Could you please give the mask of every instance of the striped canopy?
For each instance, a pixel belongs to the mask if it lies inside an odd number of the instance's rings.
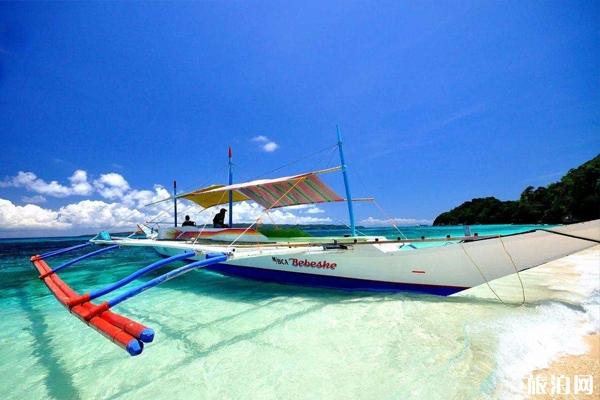
[[[339,167],[331,169],[272,179],[258,180],[226,186],[214,186],[202,189],[182,196],[206,208],[214,205],[226,203],[228,199],[228,192],[232,191],[234,195],[234,201],[240,201],[250,199],[268,209],[297,205],[344,201],[344,199],[339,196],[320,179],[316,174],[337,171]]]
[[[212,192],[213,189],[219,189],[224,187],[224,185],[212,185],[205,188],[197,190],[177,196],[179,198],[184,198],[194,202],[204,208],[208,208],[216,205],[223,204],[228,202],[228,193],[223,191]],[[247,200],[249,200],[249,198],[241,193],[233,191],[233,201],[236,202]]]

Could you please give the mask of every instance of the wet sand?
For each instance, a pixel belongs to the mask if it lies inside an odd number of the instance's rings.
[[[600,334],[596,333],[586,336],[585,341],[588,346],[588,350],[585,354],[576,356],[572,355],[568,355],[560,357],[552,362],[548,368],[540,369],[533,372],[531,377],[539,378],[541,382],[547,382],[544,391],[539,386],[536,394],[530,395],[531,392],[535,393],[535,387],[532,391],[528,376],[524,380],[524,392],[529,395],[529,399],[596,399],[600,398]],[[562,381],[561,393],[556,394],[552,394],[552,379],[561,376],[568,378],[569,384],[568,388],[564,378]],[[593,379],[593,390],[590,394],[590,386],[575,388],[575,381],[591,375]],[[547,393],[543,394],[539,394],[542,391]]]
[[[583,354],[576,355],[570,354],[564,354],[554,359],[547,368],[537,369],[523,379],[523,393],[527,399],[600,399],[600,333],[596,322],[594,332],[587,335],[584,339],[587,349]],[[580,267],[590,270],[596,270],[600,263],[600,246],[585,250],[574,256],[548,264],[540,268],[541,273],[545,267],[558,267],[551,273],[565,277],[569,283],[575,282],[591,284],[597,287],[597,282],[584,282],[588,279],[596,280],[594,275],[585,277],[581,275],[582,269],[576,272],[572,269],[566,270],[563,262],[579,256],[577,260]],[[593,388],[588,384],[581,386],[576,383],[582,379],[588,379],[591,375],[593,382]],[[560,387],[559,392],[553,391],[553,381],[556,387]],[[536,380],[542,384],[536,387]]]

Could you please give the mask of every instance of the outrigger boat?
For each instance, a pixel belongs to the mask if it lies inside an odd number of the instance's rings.
[[[541,228],[517,234],[485,236],[467,235],[459,237],[409,239],[359,235],[356,231],[352,201],[369,200],[352,198],[346,170],[341,137],[338,130],[338,146],[341,162],[339,167],[271,179],[265,179],[233,184],[231,169],[231,149],[229,153],[230,172],[228,185],[215,185],[172,196],[175,208],[174,227],[140,225],[146,238],[118,237],[102,232],[87,243],[31,257],[41,278],[56,297],[69,311],[134,355],[142,353],[143,344],[153,341],[154,333],[150,328],[110,311],[112,307],[148,289],[195,269],[205,268],[226,275],[281,283],[364,291],[411,291],[447,296],[510,274],[514,274],[590,247],[600,243],[600,220],[550,228]],[[350,223],[348,235],[336,237],[279,237],[276,229],[269,232],[256,228],[256,223],[246,227],[233,227],[233,202],[252,201],[262,206],[266,213],[271,209],[298,205],[340,202],[347,203]],[[62,281],[57,272],[85,259],[122,247],[151,247],[164,258],[147,266],[109,286],[79,294]],[[186,199],[194,202],[205,209],[223,204],[229,204],[229,226],[224,228],[190,227],[177,227],[177,199]],[[98,304],[91,302],[127,285],[142,276],[177,261],[184,261],[188,263]],[[93,245],[100,248],[52,268],[45,261],[50,258]],[[346,198],[340,196],[318,176],[337,171],[342,171]],[[420,248],[421,243],[437,245]]]

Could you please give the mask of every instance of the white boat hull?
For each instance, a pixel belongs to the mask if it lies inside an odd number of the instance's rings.
[[[162,246],[154,241],[152,246],[162,255],[171,256],[186,249],[198,252],[197,260],[204,258],[206,253],[225,252],[231,255],[227,262],[208,268],[224,274],[267,281],[360,290],[415,291],[447,295],[473,287],[495,279],[534,267],[595,245],[594,241],[588,241],[539,230],[534,232],[462,243],[448,243],[444,246],[407,250],[399,248],[402,244],[382,242],[350,246],[346,249],[325,249],[321,247],[290,247],[284,246],[255,248],[248,248],[206,245],[192,245],[166,243]],[[600,241],[600,220],[554,228],[553,231]]]

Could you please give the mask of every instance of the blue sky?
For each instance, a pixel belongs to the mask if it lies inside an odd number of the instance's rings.
[[[233,145],[237,179],[249,179],[335,143],[335,124],[341,124],[355,197],[373,195],[392,217],[426,221],[472,197],[492,196],[514,200],[527,185],[545,185],[600,152],[600,88],[600,5],[596,2],[488,2],[304,2],[100,3],[0,3],[0,179],[6,178],[0,190],[0,218],[6,227],[33,213],[47,213],[25,233],[45,232],[41,223],[70,205],[82,219],[81,201],[123,204],[123,197],[102,195],[102,175],[121,176],[131,190],[156,192],[154,184],[168,186],[175,177],[183,190],[226,179],[227,145]],[[27,184],[11,184],[19,171],[32,173],[48,185],[52,180],[67,188],[76,169],[85,171],[90,189],[57,194],[30,179]],[[336,156],[326,152],[277,172],[293,173],[337,164]],[[358,220],[385,217],[370,205],[357,205]],[[344,205],[320,207],[337,222],[346,218]],[[256,136],[264,136],[277,145],[274,151],[265,152]],[[341,175],[326,180],[342,193]],[[32,200],[40,210],[22,208]]]

